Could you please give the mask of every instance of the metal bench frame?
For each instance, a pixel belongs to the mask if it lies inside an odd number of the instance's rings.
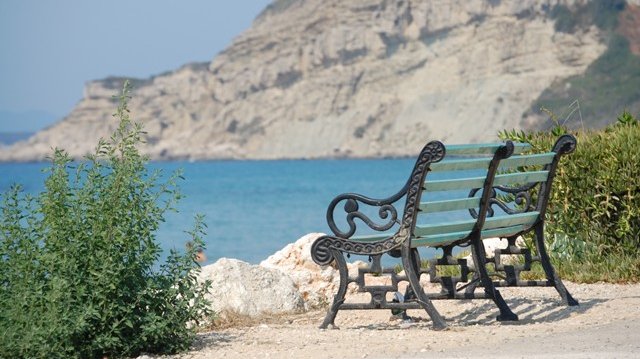
[[[544,220],[552,182],[560,157],[575,150],[576,138],[570,135],[562,135],[553,146],[550,163],[545,164],[546,177],[534,173],[525,178],[535,182],[509,187],[509,175],[497,175],[501,161],[509,159],[515,151],[527,150],[528,145],[508,141],[504,144],[451,146],[447,148],[439,141],[429,142],[420,153],[408,181],[399,192],[385,199],[374,199],[354,193],[342,194],[333,199],[327,210],[327,222],[334,235],[321,236],[312,244],[311,253],[313,260],[322,267],[335,261],[340,274],[339,288],[320,328],[335,327],[334,322],[339,309],[424,309],[430,317],[436,330],[444,329],[448,325],[432,304],[433,299],[491,299],[497,306],[500,313],[496,319],[500,321],[513,321],[519,318],[513,313],[496,288],[507,286],[554,286],[566,305],[579,305],[562,283],[551,263],[546,249],[544,237]],[[465,226],[472,226],[468,234],[456,237],[457,233],[441,233],[430,239],[428,234],[433,228],[416,226],[418,214],[438,206],[433,203],[421,204],[421,196],[429,187],[438,190],[438,181],[425,181],[428,173],[447,163],[438,164],[448,152],[463,154],[479,150],[490,151],[494,154],[489,157],[486,175],[481,181],[465,179],[473,188],[469,195],[469,202],[482,189],[477,209],[468,206],[473,223],[466,221]],[[345,255],[368,255],[372,264],[367,268],[360,268],[357,276],[349,277]],[[389,294],[398,291],[398,282],[407,281],[416,296],[413,300],[400,303],[388,300]],[[443,249],[443,256],[430,261],[429,269],[422,269],[418,249],[421,245]],[[349,283],[356,283],[359,291],[372,294],[369,303],[344,303]],[[493,258],[487,258],[482,239],[497,236],[508,240],[507,248],[496,250]],[[520,272],[530,270],[533,261],[540,261],[546,276],[546,281],[529,281],[520,279]],[[398,230],[392,234],[356,238],[356,217],[374,231],[388,231],[398,224]],[[506,212],[507,224],[522,216],[522,225],[508,228],[486,229],[488,222],[498,227],[502,218],[493,218],[495,206]],[[519,248],[516,243],[517,237],[530,231],[534,233],[537,256],[533,256],[528,248]],[[380,257],[385,254],[401,258],[404,274],[396,274],[393,268],[382,268]],[[475,269],[469,268],[465,259],[453,258],[452,251],[455,246],[470,246]],[[461,277],[438,277],[435,269],[440,265],[459,265]],[[349,230],[341,231],[334,221],[334,213],[339,203],[343,203]],[[419,279],[425,273],[430,274],[430,281],[442,284],[440,293],[426,293]],[[390,276],[392,285],[368,286],[364,279],[369,274]],[[511,194],[522,208],[518,211],[508,207],[498,196],[498,192]],[[360,205],[377,207],[381,223],[377,223],[359,210]],[[504,264],[500,258],[505,255],[523,255],[523,265]],[[402,219],[398,221],[398,213],[394,203],[406,197]],[[536,205],[532,206],[531,193],[534,188],[538,189]],[[486,267],[492,261],[496,273],[490,274]],[[491,280],[500,271],[501,280]],[[477,287],[483,287],[483,294],[476,293]],[[465,199],[456,201],[458,207]],[[474,188],[474,182],[482,185]],[[454,229],[460,225],[450,225]]]

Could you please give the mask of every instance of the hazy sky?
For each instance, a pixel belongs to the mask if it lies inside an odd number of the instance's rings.
[[[250,26],[253,19],[269,4],[269,0],[17,0],[0,0],[0,132],[36,130],[66,115],[82,97],[83,86],[87,81],[112,76],[121,76],[141,78],[175,69],[188,62],[210,61],[216,54],[229,45],[233,38]]]

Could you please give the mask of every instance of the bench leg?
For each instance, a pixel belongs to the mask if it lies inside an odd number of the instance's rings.
[[[402,260],[405,273],[413,290],[416,297],[416,301],[422,306],[430,317],[433,323],[433,330],[442,330],[447,328],[447,325],[444,319],[433,305],[431,301],[427,296],[420,283],[420,262],[416,250],[412,249],[405,245],[402,249]]]
[[[477,272],[479,275],[486,294],[488,298],[492,299],[499,309],[500,313],[497,318],[498,321],[518,321],[518,316],[514,313],[513,313],[504,300],[499,292],[495,287],[491,279],[488,274],[486,266],[486,254],[484,245],[479,237],[472,240],[472,255]]]
[[[344,256],[340,251],[331,250],[333,256],[337,264],[340,276],[339,288],[338,291],[334,297],[333,302],[328,310],[324,320],[319,329],[326,329],[330,327],[333,329],[338,329],[334,322],[340,307],[344,302],[348,284],[348,270]]]
[[[566,288],[557,274],[551,263],[548,253],[547,254],[544,238],[544,223],[542,222],[535,226],[535,233],[536,245],[540,259],[548,281],[552,283],[561,297],[564,303],[570,306],[575,306],[579,305],[578,301],[573,298]]]

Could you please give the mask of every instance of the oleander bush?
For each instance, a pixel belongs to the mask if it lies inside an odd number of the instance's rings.
[[[173,353],[187,349],[193,340],[198,323],[210,315],[204,296],[211,284],[196,281],[199,265],[195,260],[196,249],[204,246],[202,238],[205,226],[201,217],[197,216],[193,230],[188,233],[193,245],[185,253],[171,252],[166,260],[159,264],[161,250],[154,233],[181,195],[175,183],[180,176],[178,172],[163,182],[159,172],[149,172],[145,166],[148,159],[137,150],[143,134],[140,125],[132,123],[127,106],[130,90],[126,82],[115,117],[119,120],[119,127],[108,141],[99,141],[94,154],[81,161],[72,161],[64,151],[55,149],[44,191],[33,197],[24,194],[18,185],[0,197],[0,358],[91,358],[135,356],[141,353]]]
[[[640,281],[640,165],[640,126],[637,119],[626,111],[618,117],[617,122],[597,131],[593,130],[576,133],[578,144],[575,152],[563,158],[556,174],[547,211],[546,237],[552,250],[554,263],[564,278],[585,282],[603,281],[616,282]],[[528,142],[532,144],[535,151],[549,151],[558,135],[567,130],[557,125],[551,131],[541,132],[503,131],[499,134],[501,138]]]

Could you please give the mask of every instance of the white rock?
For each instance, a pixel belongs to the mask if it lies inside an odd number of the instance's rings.
[[[484,245],[487,258],[494,258],[496,249],[502,249],[506,248],[508,243],[506,239],[496,237],[494,238],[488,238],[483,240]],[[517,260],[515,255],[511,257],[503,257],[502,262],[507,264],[512,263]],[[468,265],[472,268],[475,268],[471,253],[465,257],[467,260]],[[516,244],[520,247],[525,247],[524,241],[522,237],[518,237],[516,240]]]
[[[334,296],[337,292],[339,283],[339,272],[335,266],[319,266],[312,260],[310,250],[313,243],[316,239],[325,234],[319,233],[310,233],[300,238],[294,243],[289,244],[260,263],[262,267],[278,270],[290,276],[293,281],[296,285],[305,303],[307,309],[323,305],[332,301]],[[358,266],[368,265],[361,261],[356,261],[348,264],[349,271],[351,276],[356,276]]]
[[[242,315],[257,316],[263,313],[279,313],[304,310],[304,304],[296,286],[289,276],[280,271],[250,264],[236,259],[222,258],[212,265],[204,266],[200,275],[201,280],[208,279],[212,281],[212,290],[208,298],[212,303],[212,309],[219,312],[226,311],[231,311]]]

